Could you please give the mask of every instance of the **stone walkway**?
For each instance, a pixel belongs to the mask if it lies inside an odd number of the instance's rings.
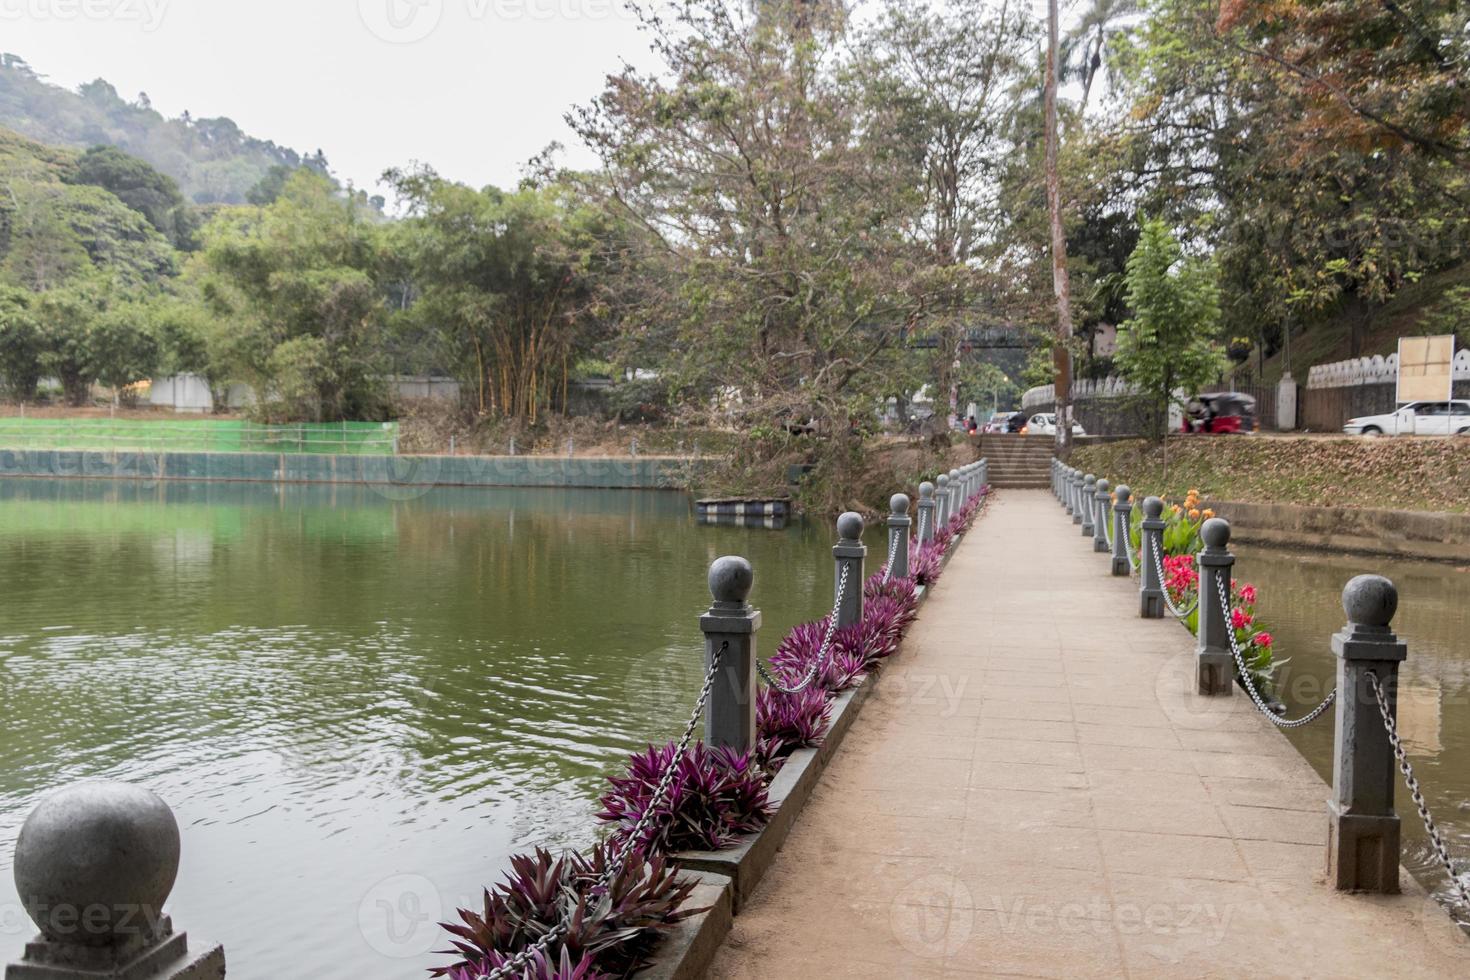
[[[1044,977],[1470,977],[1470,944],[1405,873],[1403,897],[1337,895],[1323,884],[1327,788],[1283,736],[1255,714],[1244,696],[1204,701],[1190,693],[1193,638],[1173,620],[1139,620],[1136,581],[1114,577],[1046,491],[1000,491],[956,555],[895,662],[860,715],[764,882],[742,913],[709,974],[721,978],[1037,976]]]

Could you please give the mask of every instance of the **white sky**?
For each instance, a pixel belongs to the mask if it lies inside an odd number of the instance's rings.
[[[627,59],[643,68],[653,66],[646,38],[617,0],[0,0],[0,50],[16,53],[50,81],[69,89],[97,77],[106,78],[129,101],[144,91],[163,115],[229,116],[247,133],[308,153],[322,148],[338,178],[370,191],[386,193],[376,182],[384,168],[420,160],[447,177],[477,185],[514,186],[523,162],[555,139],[569,148],[564,162],[576,166],[593,162],[561,119],[565,110],[600,93],[604,77]]]

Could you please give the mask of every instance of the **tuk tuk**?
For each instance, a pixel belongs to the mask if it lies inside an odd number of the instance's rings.
[[[1255,398],[1240,391],[1200,395],[1189,403],[1184,414],[1181,430],[1185,433],[1247,433],[1256,431],[1258,427]]]

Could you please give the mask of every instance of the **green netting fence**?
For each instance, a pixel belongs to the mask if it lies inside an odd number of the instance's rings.
[[[155,421],[128,419],[52,419],[0,417],[0,449],[68,449],[170,452],[233,452],[392,455],[396,448],[398,422],[357,422],[262,424],[239,420]]]

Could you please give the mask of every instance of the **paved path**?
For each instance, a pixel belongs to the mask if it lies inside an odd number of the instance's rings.
[[[1327,788],[1284,737],[1253,713],[1245,696],[1202,702],[1189,692],[1193,638],[1175,620],[1138,620],[1136,582],[1108,577],[1106,555],[1096,555],[1046,491],[1001,491],[958,551],[904,647],[849,734],[765,881],[741,915],[709,975],[724,978],[1007,976],[1080,977],[1470,977],[1470,945],[1406,874],[1401,898],[1338,895],[1323,885]]]

